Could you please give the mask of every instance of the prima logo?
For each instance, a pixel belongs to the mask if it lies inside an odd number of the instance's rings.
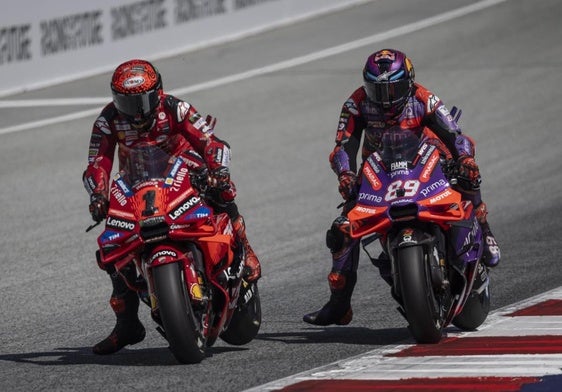
[[[382,198],[381,196],[365,193],[359,193],[358,198],[359,201],[364,200],[371,202],[380,203],[382,203]]]
[[[426,197],[432,192],[440,188],[440,187],[444,187],[448,185],[444,179],[439,179],[439,180],[431,184],[420,191],[421,194],[425,197]]]

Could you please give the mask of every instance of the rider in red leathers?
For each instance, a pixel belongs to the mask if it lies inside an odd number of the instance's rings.
[[[346,201],[342,215],[336,218],[327,234],[327,242],[332,254],[332,268],[328,278],[331,294],[330,299],[320,310],[304,315],[303,321],[316,325],[346,325],[352,320],[351,297],[356,281],[359,256],[359,240],[352,240],[347,233],[349,222],[346,215],[354,206],[358,180],[356,159],[363,134],[362,162],[372,153],[379,142],[380,132],[386,128],[394,126],[416,130],[420,136],[429,132],[442,151],[456,162],[463,198],[472,202],[475,208],[477,218],[483,230],[485,247],[483,255],[483,263],[490,268],[496,266],[500,259],[500,251],[487,221],[487,208],[480,195],[480,171],[474,159],[475,147],[473,140],[462,133],[457,123],[439,98],[423,86],[414,82],[414,68],[409,58],[402,52],[391,49],[384,49],[369,55],[363,70],[364,85],[355,90],[342,107],[336,138],[336,145],[329,158],[333,170],[338,177],[340,193]],[[390,268],[387,255],[382,252],[380,270],[382,277],[389,281]]]
[[[161,75],[152,64],[144,60],[130,60],[118,66],[114,71],[111,82],[113,101],[103,109],[93,125],[89,148],[88,165],[83,175],[83,182],[90,196],[90,212],[94,221],[99,222],[106,217],[109,205],[108,198],[109,181],[116,146],[118,150],[119,169],[125,165],[130,147],[138,143],[155,142],[172,155],[181,154],[193,170],[209,180],[206,195],[209,203],[218,213],[227,212],[232,221],[237,239],[246,249],[246,280],[255,282],[261,275],[261,266],[246,237],[244,220],[235,203],[236,190],[229,173],[230,151],[228,144],[213,135],[214,119],[208,116],[206,121],[191,104],[163,92]],[[111,354],[130,344],[138,343],[145,338],[145,330],[137,315],[139,303],[138,295],[126,285],[123,276],[129,281],[136,281],[137,270],[131,265],[118,273],[107,270],[113,286],[110,304],[116,315],[116,326],[108,337],[92,347],[95,354]]]

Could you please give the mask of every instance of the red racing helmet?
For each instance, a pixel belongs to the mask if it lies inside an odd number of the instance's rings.
[[[154,113],[160,102],[160,96],[162,88],[161,76],[157,69],[148,61],[138,59],[134,59],[123,63],[116,68],[113,74],[111,82],[111,87],[114,104],[119,113],[126,117],[135,125],[140,126],[145,125],[154,118]]]

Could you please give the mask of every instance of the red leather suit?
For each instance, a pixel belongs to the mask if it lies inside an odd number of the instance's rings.
[[[119,169],[123,167],[126,161],[129,147],[137,143],[145,141],[156,141],[171,154],[182,154],[194,169],[206,165],[211,170],[221,166],[228,166],[230,162],[230,151],[227,144],[215,137],[212,130],[204,119],[193,106],[171,95],[161,94],[160,103],[156,111],[153,125],[147,130],[138,130],[132,127],[125,117],[119,114],[113,103],[109,103],[102,111],[93,125],[89,148],[88,165],[83,177],[84,184],[89,194],[98,193],[108,198],[109,178],[113,164],[115,149],[118,145]],[[231,186],[230,193],[231,201],[235,195],[235,188]]]

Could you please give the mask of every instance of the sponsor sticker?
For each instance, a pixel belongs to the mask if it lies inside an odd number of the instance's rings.
[[[124,88],[129,89],[137,87],[145,83],[145,79],[141,76],[136,76],[132,77],[125,80],[124,79],[123,86]]]
[[[364,166],[363,171],[364,174],[374,190],[378,190],[382,188],[382,184],[375,171],[371,166],[370,164]]]
[[[135,224],[134,222],[109,216],[106,222],[106,226],[127,231],[131,231],[135,229]]]
[[[436,151],[430,158],[424,168],[420,177],[421,182],[428,182],[431,177],[431,175],[436,165],[438,164],[439,160],[439,155]]]
[[[169,217],[174,220],[175,220],[192,208],[198,204],[201,200],[199,196],[193,196],[187,200],[180,205],[169,213]]]
[[[427,103],[427,112],[430,113],[434,111],[437,105],[440,101],[440,100],[437,96],[432,94],[432,95],[429,96]]]
[[[178,256],[176,252],[172,250],[165,249],[159,251],[152,255],[148,262],[150,264],[160,258],[167,257],[177,258]]]

